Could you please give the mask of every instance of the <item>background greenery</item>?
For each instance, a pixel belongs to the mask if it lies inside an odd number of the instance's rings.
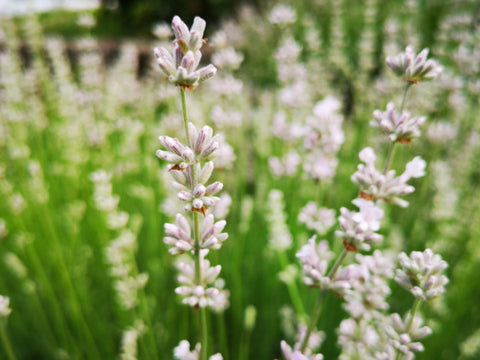
[[[478,273],[480,269],[479,146],[469,140],[478,130],[478,96],[465,85],[479,75],[463,73],[453,56],[462,40],[440,38],[441,25],[451,13],[466,14],[473,18],[471,32],[478,33],[479,3],[425,0],[416,2],[417,13],[405,12],[404,1],[374,2],[375,23],[364,24],[365,1],[344,0],[340,19],[333,16],[331,2],[291,1],[299,19],[308,18],[320,34],[322,52],[302,51],[303,62],[317,61],[325,72],[327,88],[317,89],[316,97],[332,93],[342,99],[346,140],[339,154],[339,167],[332,183],[321,183],[295,178],[274,178],[268,168],[268,156],[281,153],[282,143],[264,135],[258,123],[270,123],[276,104],[270,100],[278,89],[274,56],[282,32],[265,21],[271,3],[257,3],[248,17],[234,1],[211,0],[207,1],[120,1],[117,10],[101,9],[94,12],[98,24],[91,31],[74,24],[78,14],[61,11],[41,14],[35,19],[20,17],[2,23],[4,34],[1,51],[9,54],[10,65],[2,63],[1,128],[3,132],[0,155],[2,188],[1,192],[0,217],[6,221],[8,233],[0,242],[0,294],[10,296],[13,311],[7,323],[8,336],[18,359],[115,359],[119,352],[122,332],[139,314],[126,313],[118,303],[103,250],[116,235],[107,227],[104,215],[94,207],[90,174],[102,167],[113,173],[113,193],[120,195],[120,209],[141,218],[135,264],[150,276],[140,308],[147,310],[153,328],[140,339],[139,358],[169,359],[180,338],[197,339],[197,316],[191,309],[181,305],[172,290],[176,287],[174,260],[162,242],[164,223],[171,220],[159,209],[166,196],[162,178],[163,165],[154,155],[166,116],[180,112],[176,98],[159,98],[160,75],[150,70],[151,28],[154,22],[167,21],[176,13],[189,23],[195,14],[212,21],[207,31],[207,38],[228,19],[238,23],[243,35],[236,48],[245,55],[244,65],[234,74],[244,82],[243,96],[232,103],[245,113],[242,128],[225,131],[238,159],[232,167],[216,174],[233,199],[227,227],[230,237],[221,250],[211,256],[213,262],[222,264],[222,273],[231,292],[231,307],[223,314],[210,314],[211,347],[220,350],[226,359],[279,359],[279,341],[285,338],[279,310],[290,302],[286,287],[278,278],[279,260],[267,253],[268,225],[265,217],[269,189],[281,189],[285,195],[285,210],[295,246],[287,255],[295,263],[295,251],[312,234],[297,221],[298,212],[310,199],[330,208],[347,207],[358,191],[349,180],[358,162],[358,152],[364,147],[378,142],[378,134],[368,126],[372,111],[385,106],[392,96],[397,102],[402,93],[378,95],[374,86],[379,77],[388,75],[383,63],[386,44],[384,28],[388,19],[395,18],[399,25],[409,24],[421,47],[429,46],[434,56],[464,82],[459,91],[465,100],[458,109],[447,101],[450,90],[442,89],[430,96],[436,85],[414,88],[406,103],[421,108],[419,97],[429,97],[428,118],[448,120],[458,126],[458,135],[447,143],[435,144],[423,138],[397,152],[394,167],[400,171],[408,160],[419,154],[430,164],[439,158],[447,161],[457,199],[452,205],[455,217],[438,219],[431,214],[438,191],[433,173],[416,182],[409,209],[391,209],[382,228],[386,240],[384,247],[397,246],[406,252],[435,246],[447,262],[450,281],[443,301],[422,309],[434,329],[418,359],[476,358],[461,354],[461,345],[480,325]],[[338,355],[334,329],[345,314],[337,297],[328,295],[319,325],[328,335],[322,350],[328,360]],[[67,83],[92,96],[79,105],[79,99],[70,97],[60,86],[65,80],[46,49],[43,34],[65,36],[62,46],[74,49],[58,62],[66,66]],[[91,50],[76,45],[84,35],[101,40],[93,46],[104,63],[91,65],[100,83],[91,87],[81,81],[84,69],[79,59]],[[220,99],[206,87],[188,95],[196,124],[206,124],[211,106]],[[359,42],[367,29],[372,30],[374,49],[366,78],[358,60],[364,55]],[[134,45],[144,65],[143,77],[138,77],[141,62],[131,61],[126,68],[115,67],[126,51],[126,39],[136,38]],[[405,312],[411,306],[412,298],[393,284],[391,311]],[[49,201],[40,202],[31,169],[32,159],[40,164]],[[332,27],[338,21],[342,32],[341,64],[332,55]],[[106,128],[104,141],[96,145],[83,140],[90,128]],[[244,327],[244,311],[249,304],[255,306],[258,316],[252,332]],[[143,127],[131,148],[129,131],[119,120],[139,121]],[[290,28],[295,37],[307,49],[305,37],[309,24],[300,20]],[[12,212],[12,195],[21,193],[26,205],[21,213]],[[241,212],[243,200],[251,197],[255,206],[250,220]],[[14,272],[6,254],[15,254],[24,266],[24,273]],[[316,293],[300,285],[307,310],[311,308]],[[102,41],[114,38],[110,59]],[[116,83],[126,99],[115,97]],[[86,158],[74,163],[76,150]],[[331,233],[327,237],[338,251],[339,247]],[[158,351],[152,355],[152,337]],[[8,73],[13,82],[4,81]],[[79,129],[69,125],[82,124]]]

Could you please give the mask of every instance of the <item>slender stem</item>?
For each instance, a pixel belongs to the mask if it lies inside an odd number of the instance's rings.
[[[411,316],[407,329],[407,333],[409,333],[411,329],[413,324],[414,318],[421,304],[421,300],[417,298],[416,299],[412,307]]]
[[[332,267],[328,274],[328,278],[331,279],[334,277],[339,267],[345,258],[348,253],[348,251],[344,248],[342,252],[338,257],[336,261]]]
[[[390,166],[392,161],[395,148],[396,142],[391,142],[389,148],[383,171],[383,175],[385,175],[387,172]]]
[[[323,288],[318,295],[317,300],[312,311],[312,314],[309,321],[306,334],[301,345],[300,351],[303,353],[307,347],[309,338],[315,327],[319,316],[321,311],[323,299],[325,295],[327,289]],[[332,279],[335,275],[339,267],[346,257],[348,251],[344,248],[342,252],[338,257],[327,275],[329,279]]]
[[[403,111],[406,98],[407,93],[409,88],[410,88],[411,84],[410,82],[406,82],[406,84],[404,90],[402,101],[400,109],[400,115],[401,115]]]
[[[392,142],[390,145],[387,156],[385,164],[383,171],[384,176],[385,175],[389,168],[392,160],[396,143],[397,142]],[[406,96],[409,89],[412,84],[410,82],[406,82],[406,84],[404,90],[401,104],[399,112],[401,116],[403,112],[404,107],[406,99]]]
[[[296,312],[300,319],[306,319],[306,314],[302,300],[296,282],[292,281],[287,283],[287,287],[291,300]],[[281,267],[284,269],[288,266],[288,259],[285,252],[279,252],[278,255]]]
[[[195,279],[197,285],[202,285],[201,263],[200,242],[201,238],[200,229],[200,221],[198,212],[193,212],[193,217],[194,225],[193,229],[194,241]],[[201,335],[202,343],[200,360],[206,360],[207,358],[208,335],[207,330],[207,320],[205,308],[201,308]],[[190,142],[190,136],[188,128],[188,121],[186,101],[185,90],[181,87],[180,90],[185,131],[186,142],[192,149],[194,144]],[[190,166],[192,181],[192,189],[196,188],[197,182],[196,170],[195,164]]]
[[[180,92],[182,103],[183,117],[184,121],[184,125],[186,137],[186,141],[187,145],[193,147],[193,144],[190,144],[190,137],[188,125],[188,120],[186,102],[185,89],[181,87],[180,88]]]
[[[15,356],[13,351],[5,329],[5,324],[2,320],[2,322],[0,325],[0,336],[7,355],[8,360],[16,360],[16,356]]]
[[[202,335],[202,340],[201,353],[200,360],[207,360],[207,354],[208,338],[207,319],[206,310],[203,306],[200,311],[201,313],[201,325],[202,331],[201,329]]]

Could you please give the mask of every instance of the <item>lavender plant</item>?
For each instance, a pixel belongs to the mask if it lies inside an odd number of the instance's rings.
[[[412,310],[403,321],[397,313],[389,317],[385,314],[389,306],[385,299],[390,293],[387,281],[393,277],[393,269],[387,255],[377,251],[371,256],[356,255],[357,263],[341,266],[349,253],[370,250],[371,244],[383,242],[383,236],[378,233],[384,213],[381,202],[405,207],[409,205],[402,197],[414,191],[413,187],[407,184],[408,179],[424,176],[426,163],[419,156],[409,162],[404,173],[396,177],[394,170],[390,170],[395,143],[410,143],[413,138],[419,136],[419,126],[425,121],[424,117],[410,118],[410,114],[403,110],[408,89],[413,84],[436,77],[443,69],[433,60],[426,60],[428,50],[424,50],[417,57],[410,46],[405,52],[395,57],[387,57],[387,64],[398,75],[402,77],[406,84],[399,112],[395,110],[394,104],[390,102],[385,113],[375,110],[374,115],[376,121],[372,125],[379,126],[391,142],[382,172],[375,168],[375,153],[369,146],[360,152],[360,159],[367,165],[359,164],[357,172],[352,175],[351,180],[360,186],[359,198],[352,201],[360,211],[351,211],[342,207],[339,219],[340,229],[334,233],[342,242],[344,249],[331,266],[330,261],[333,256],[326,241],[322,241],[317,245],[315,236],[296,254],[302,265],[305,284],[320,289],[319,295],[308,324],[292,349],[282,341],[282,350],[286,359],[322,359],[322,354],[315,354],[310,344],[321,310],[324,294],[328,289],[346,300],[344,306],[351,317],[340,324],[338,341],[342,348],[341,359],[361,358],[384,359],[412,359],[415,352],[424,350],[421,343],[416,342],[432,332],[428,327],[421,327],[422,320],[417,313],[420,302],[438,297],[443,291],[448,279],[441,273],[448,265],[429,249],[422,253],[413,252],[409,259],[405,253],[398,255],[402,268],[397,270],[396,280],[416,297]],[[387,328],[386,334],[378,330],[383,327]]]
[[[173,177],[172,188],[178,190],[178,198],[186,203],[184,210],[192,215],[187,219],[183,214],[177,213],[175,224],[165,224],[165,235],[164,242],[170,247],[169,252],[173,254],[189,254],[194,258],[177,263],[180,274],[178,278],[180,286],[174,291],[182,297],[182,303],[199,310],[201,319],[201,329],[200,342],[191,352],[189,342],[183,339],[174,351],[175,358],[183,360],[192,359],[207,360],[208,337],[206,308],[223,309],[228,306],[228,292],[219,285],[223,282],[218,276],[222,266],[211,266],[209,261],[205,258],[211,250],[219,249],[228,236],[223,230],[226,224],[224,220],[215,222],[213,213],[207,214],[207,210],[215,206],[219,199],[215,195],[222,190],[223,184],[218,181],[208,184],[214,168],[214,159],[219,146],[217,139],[209,125],[198,130],[187,118],[186,91],[192,90],[201,82],[215,75],[216,69],[214,65],[209,65],[197,70],[202,56],[200,49],[205,41],[203,38],[206,22],[197,16],[190,30],[179,17],[174,16],[172,26],[175,36],[173,56],[164,47],[156,48],[154,52],[161,69],[168,77],[169,82],[179,87],[182,104],[186,146],[182,144],[178,139],[160,135],[159,139],[165,150],[158,150],[156,156],[170,163],[168,170]],[[210,360],[219,360],[223,358],[220,354],[211,355]]]

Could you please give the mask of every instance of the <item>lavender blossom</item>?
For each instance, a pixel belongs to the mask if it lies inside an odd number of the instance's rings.
[[[195,348],[192,350],[190,350],[190,343],[186,340],[182,340],[179,344],[174,350],[174,358],[177,360],[200,360],[201,345],[200,343],[196,344]],[[217,354],[210,356],[208,360],[224,360],[221,354],[217,353]]]
[[[176,224],[165,223],[165,232],[164,243],[171,247],[168,252],[173,255],[183,253],[194,250],[195,244],[191,232],[191,227],[187,219],[182,214],[176,214]],[[214,218],[212,214],[210,214],[204,218],[201,230],[201,239],[199,245],[201,249],[219,249],[224,241],[228,238],[228,234],[222,232],[226,224],[225,219],[214,223]]]
[[[412,46],[407,46],[404,53],[401,53],[393,57],[387,57],[386,60],[387,65],[398,75],[402,77],[406,81],[410,83],[416,83],[433,79],[443,71],[443,67],[439,65],[436,61],[431,59],[427,60],[429,49],[423,49],[417,56],[415,53]]]
[[[395,280],[402,286],[411,292],[415,297],[424,301],[428,301],[437,297],[445,291],[444,287],[449,281],[447,277],[442,274],[448,265],[439,255],[433,253],[431,249],[426,249],[423,253],[415,251],[408,256],[404,253],[400,253],[398,257],[402,268],[396,270],[396,275]]]
[[[397,352],[401,354],[401,360],[408,360],[413,359],[414,353],[423,351],[424,347],[421,343],[417,341],[431,334],[432,330],[426,326],[422,327],[423,321],[419,315],[416,315],[412,322],[410,312],[403,321],[399,314],[396,313],[391,315],[391,325],[386,325],[385,330],[389,338],[389,343]]]
[[[369,322],[364,319],[356,320],[352,318],[343,320],[337,330],[338,336],[338,344],[342,347],[342,352],[339,358],[341,360],[356,358],[368,359],[368,355],[371,351],[369,350],[373,348],[380,342],[378,330]]]
[[[174,290],[182,297],[182,303],[194,307],[214,307],[217,309],[228,307],[228,293],[222,287],[218,288],[216,284],[218,280],[218,276],[221,270],[221,265],[211,267],[209,261],[204,258],[208,254],[208,250],[201,250],[201,274],[199,283],[197,283],[195,271],[195,265],[191,259],[187,258],[183,261],[176,263],[180,273],[178,277],[178,281],[181,285]]]
[[[205,41],[202,39],[206,24],[204,20],[199,17],[195,17],[194,22],[190,30],[182,20],[176,15],[172,21],[172,26],[175,37],[173,54],[170,54],[168,50],[163,47],[155,48],[154,53],[161,69],[168,77],[169,82],[187,89],[192,89],[200,83],[216,74],[216,68],[212,64],[198,69],[199,64],[202,56],[200,49]]]
[[[375,110],[373,114],[376,121],[370,121],[370,126],[379,126],[382,130],[389,138],[393,142],[405,143],[406,144],[410,143],[412,139],[420,136],[419,126],[421,126],[425,121],[427,117],[415,117],[411,118],[409,111],[403,111],[401,114],[396,111],[393,102],[388,102],[386,111]]]
[[[390,257],[377,250],[372,255],[368,256],[357,254],[356,258],[359,264],[360,268],[364,269],[366,276],[357,277],[360,281],[356,281],[352,286],[345,294],[345,302],[344,307],[349,313],[352,318],[357,319],[364,318],[368,320],[379,317],[379,312],[388,309],[388,304],[385,299],[390,293],[390,289],[387,282],[393,275],[393,262]]]
[[[325,334],[320,331],[314,331],[310,334],[305,351],[301,351],[301,345],[306,337],[307,329],[305,325],[302,324],[298,326],[298,331],[296,337],[296,342],[292,349],[285,341],[281,341],[281,346],[282,352],[286,360],[323,360],[323,354],[314,354],[314,351],[319,348],[321,344],[325,338]]]
[[[333,258],[334,254],[329,249],[328,242],[324,240],[316,244],[316,234],[313,237],[309,239],[308,243],[304,245],[296,255],[299,259],[302,265],[304,278],[303,280],[306,285],[313,287],[319,287],[321,288],[329,284],[330,280],[326,274],[328,269],[329,261]]]
[[[333,209],[329,209],[322,207],[317,209],[317,205],[313,201],[309,201],[306,205],[300,212],[298,217],[298,221],[305,224],[309,229],[314,230],[320,235],[324,235],[335,223],[335,212]]]
[[[339,218],[339,222],[342,229],[335,232],[335,235],[343,240],[343,245],[347,251],[369,250],[370,248],[369,244],[383,241],[383,236],[376,233],[380,228],[380,220],[384,214],[383,210],[378,207],[372,202],[360,198],[352,201],[361,211],[357,212],[350,211],[344,207],[340,208],[341,214]]]
[[[399,197],[409,194],[414,191],[414,187],[405,183],[412,178],[416,178],[424,176],[426,163],[422,158],[416,157],[407,164],[405,172],[399,176],[395,178],[395,171],[391,170],[384,174],[379,171],[375,168],[375,164],[376,156],[372,148],[368,147],[360,152],[359,157],[365,164],[358,165],[358,170],[352,175],[351,180],[360,186],[360,197],[368,200],[381,199],[389,203],[392,203],[404,207],[408,206],[408,202]]]

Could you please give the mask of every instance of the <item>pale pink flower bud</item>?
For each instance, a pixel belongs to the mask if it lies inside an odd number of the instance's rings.
[[[197,153],[201,153],[204,147],[210,140],[212,138],[213,132],[212,128],[208,126],[204,126],[199,132],[196,139],[194,147],[195,152]]]
[[[193,196],[196,198],[199,198],[206,194],[206,189],[204,185],[203,184],[199,184],[194,188],[193,192]]]
[[[173,75],[176,73],[176,65],[174,60],[170,53],[164,48],[163,47],[159,47],[154,49],[154,54],[160,67],[164,73],[168,76]]]
[[[203,167],[200,173],[199,178],[199,182],[202,183],[206,183],[210,177],[212,173],[214,168],[214,164],[213,161],[208,161]]]
[[[223,189],[223,184],[220,182],[217,181],[213,183],[206,188],[205,193],[207,195],[214,195]]]
[[[190,32],[187,26],[181,19],[179,16],[174,16],[173,20],[172,21],[172,26],[175,36],[176,40],[181,41],[188,43],[190,39]]]
[[[186,191],[180,191],[178,194],[178,198],[183,201],[191,201],[192,199],[193,198],[191,193]]]
[[[199,209],[203,208],[204,204],[204,202],[200,199],[194,199],[192,203],[192,205],[195,209]]]
[[[217,71],[216,67],[214,65],[210,64],[210,65],[200,68],[197,72],[199,75],[199,82],[202,82],[214,76],[216,76],[215,75]]]
[[[195,61],[194,55],[192,51],[188,51],[183,58],[181,63],[181,67],[183,67],[186,71],[188,73],[192,73],[190,72],[194,71]]]

